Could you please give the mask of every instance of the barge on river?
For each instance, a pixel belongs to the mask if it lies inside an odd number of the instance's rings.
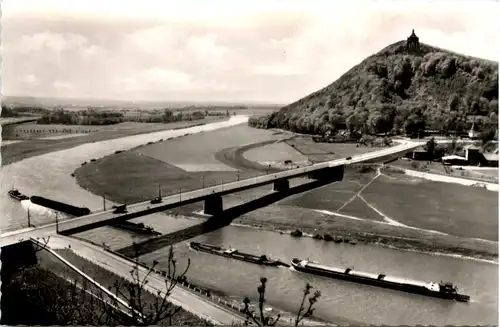
[[[29,200],[30,198],[26,195],[22,194],[19,190],[16,189],[12,189],[8,191],[8,195],[12,198],[18,201]]]
[[[265,255],[258,256],[241,252],[235,249],[225,249],[217,246],[195,242],[191,242],[190,247],[195,250],[234,259],[257,264],[269,266],[279,266],[290,267],[290,265],[286,263],[279,260],[274,260],[269,258]]]
[[[55,210],[66,213],[70,215],[79,217],[80,216],[89,215],[91,212],[89,208],[83,207],[78,207],[67,204],[38,196],[32,196],[30,199],[32,203],[46,207]]]
[[[121,222],[113,223],[112,226],[118,228],[129,231],[145,235],[153,235],[157,236],[162,234],[160,232],[156,231],[151,227],[142,223],[135,223],[127,221],[123,221]]]
[[[293,268],[298,271],[327,277],[341,279],[371,285],[383,287],[418,294],[463,302],[469,302],[470,296],[459,294],[456,287],[451,283],[446,283],[424,282],[389,276],[382,274],[376,274],[359,271],[348,268],[346,269],[327,266],[316,263],[306,260],[301,260],[294,258],[291,263]]]

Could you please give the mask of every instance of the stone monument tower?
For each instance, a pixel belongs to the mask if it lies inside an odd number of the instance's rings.
[[[412,30],[412,34],[407,38],[407,51],[410,52],[419,52],[420,48],[419,42],[419,38],[416,35],[414,31],[415,30]]]

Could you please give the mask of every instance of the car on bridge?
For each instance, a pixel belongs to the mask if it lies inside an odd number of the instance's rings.
[[[118,214],[122,213],[126,213],[128,212],[125,203],[124,205],[118,206],[113,206],[113,207],[115,210],[114,209],[113,213]]]
[[[152,204],[158,204],[162,202],[162,198],[160,197],[156,197],[149,202]]]
[[[345,159],[347,160],[351,160],[353,158],[350,156]]]

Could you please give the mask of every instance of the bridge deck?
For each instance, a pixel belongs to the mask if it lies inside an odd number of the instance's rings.
[[[350,164],[357,163],[407,150],[417,146],[413,142],[409,143],[405,143],[388,148],[356,156],[349,160],[342,159],[316,164],[306,167],[260,176],[201,189],[169,196],[162,198],[162,203],[156,204],[152,204],[148,201],[127,205],[127,214],[114,214],[112,210],[88,215],[70,220],[60,224],[59,229],[62,234],[69,234],[86,230],[106,225],[113,221],[130,219],[165,210],[206,199],[211,196],[221,196],[272,183],[278,180],[299,177],[306,175],[319,170]]]
[[[350,160],[342,159],[316,164],[310,166],[261,176],[228,183],[196,190],[176,195],[167,196],[162,198],[162,203],[152,205],[149,201],[128,205],[126,214],[114,214],[112,210],[96,213],[59,222],[59,231],[63,234],[70,234],[103,226],[118,220],[125,220],[134,218],[175,207],[203,200],[210,196],[216,195],[220,196],[272,183],[278,180],[299,177],[322,169],[363,162],[369,160],[375,159],[409,150],[420,146],[423,142],[402,141],[399,145],[355,156]],[[30,237],[40,237],[56,233],[55,224],[50,224],[29,230],[23,230],[6,235],[2,235],[0,242],[1,246],[16,242],[21,238],[26,239]]]

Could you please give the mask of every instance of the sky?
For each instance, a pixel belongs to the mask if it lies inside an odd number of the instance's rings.
[[[425,1],[394,0],[390,1],[275,0],[58,0],[2,0],[2,95],[9,95],[114,99],[119,100],[253,102],[283,104],[292,102],[331,83],[356,64],[390,44],[407,38],[414,28],[421,42],[473,56],[496,60],[500,51],[498,18],[500,14],[498,1],[478,0],[473,1],[457,0]]]

